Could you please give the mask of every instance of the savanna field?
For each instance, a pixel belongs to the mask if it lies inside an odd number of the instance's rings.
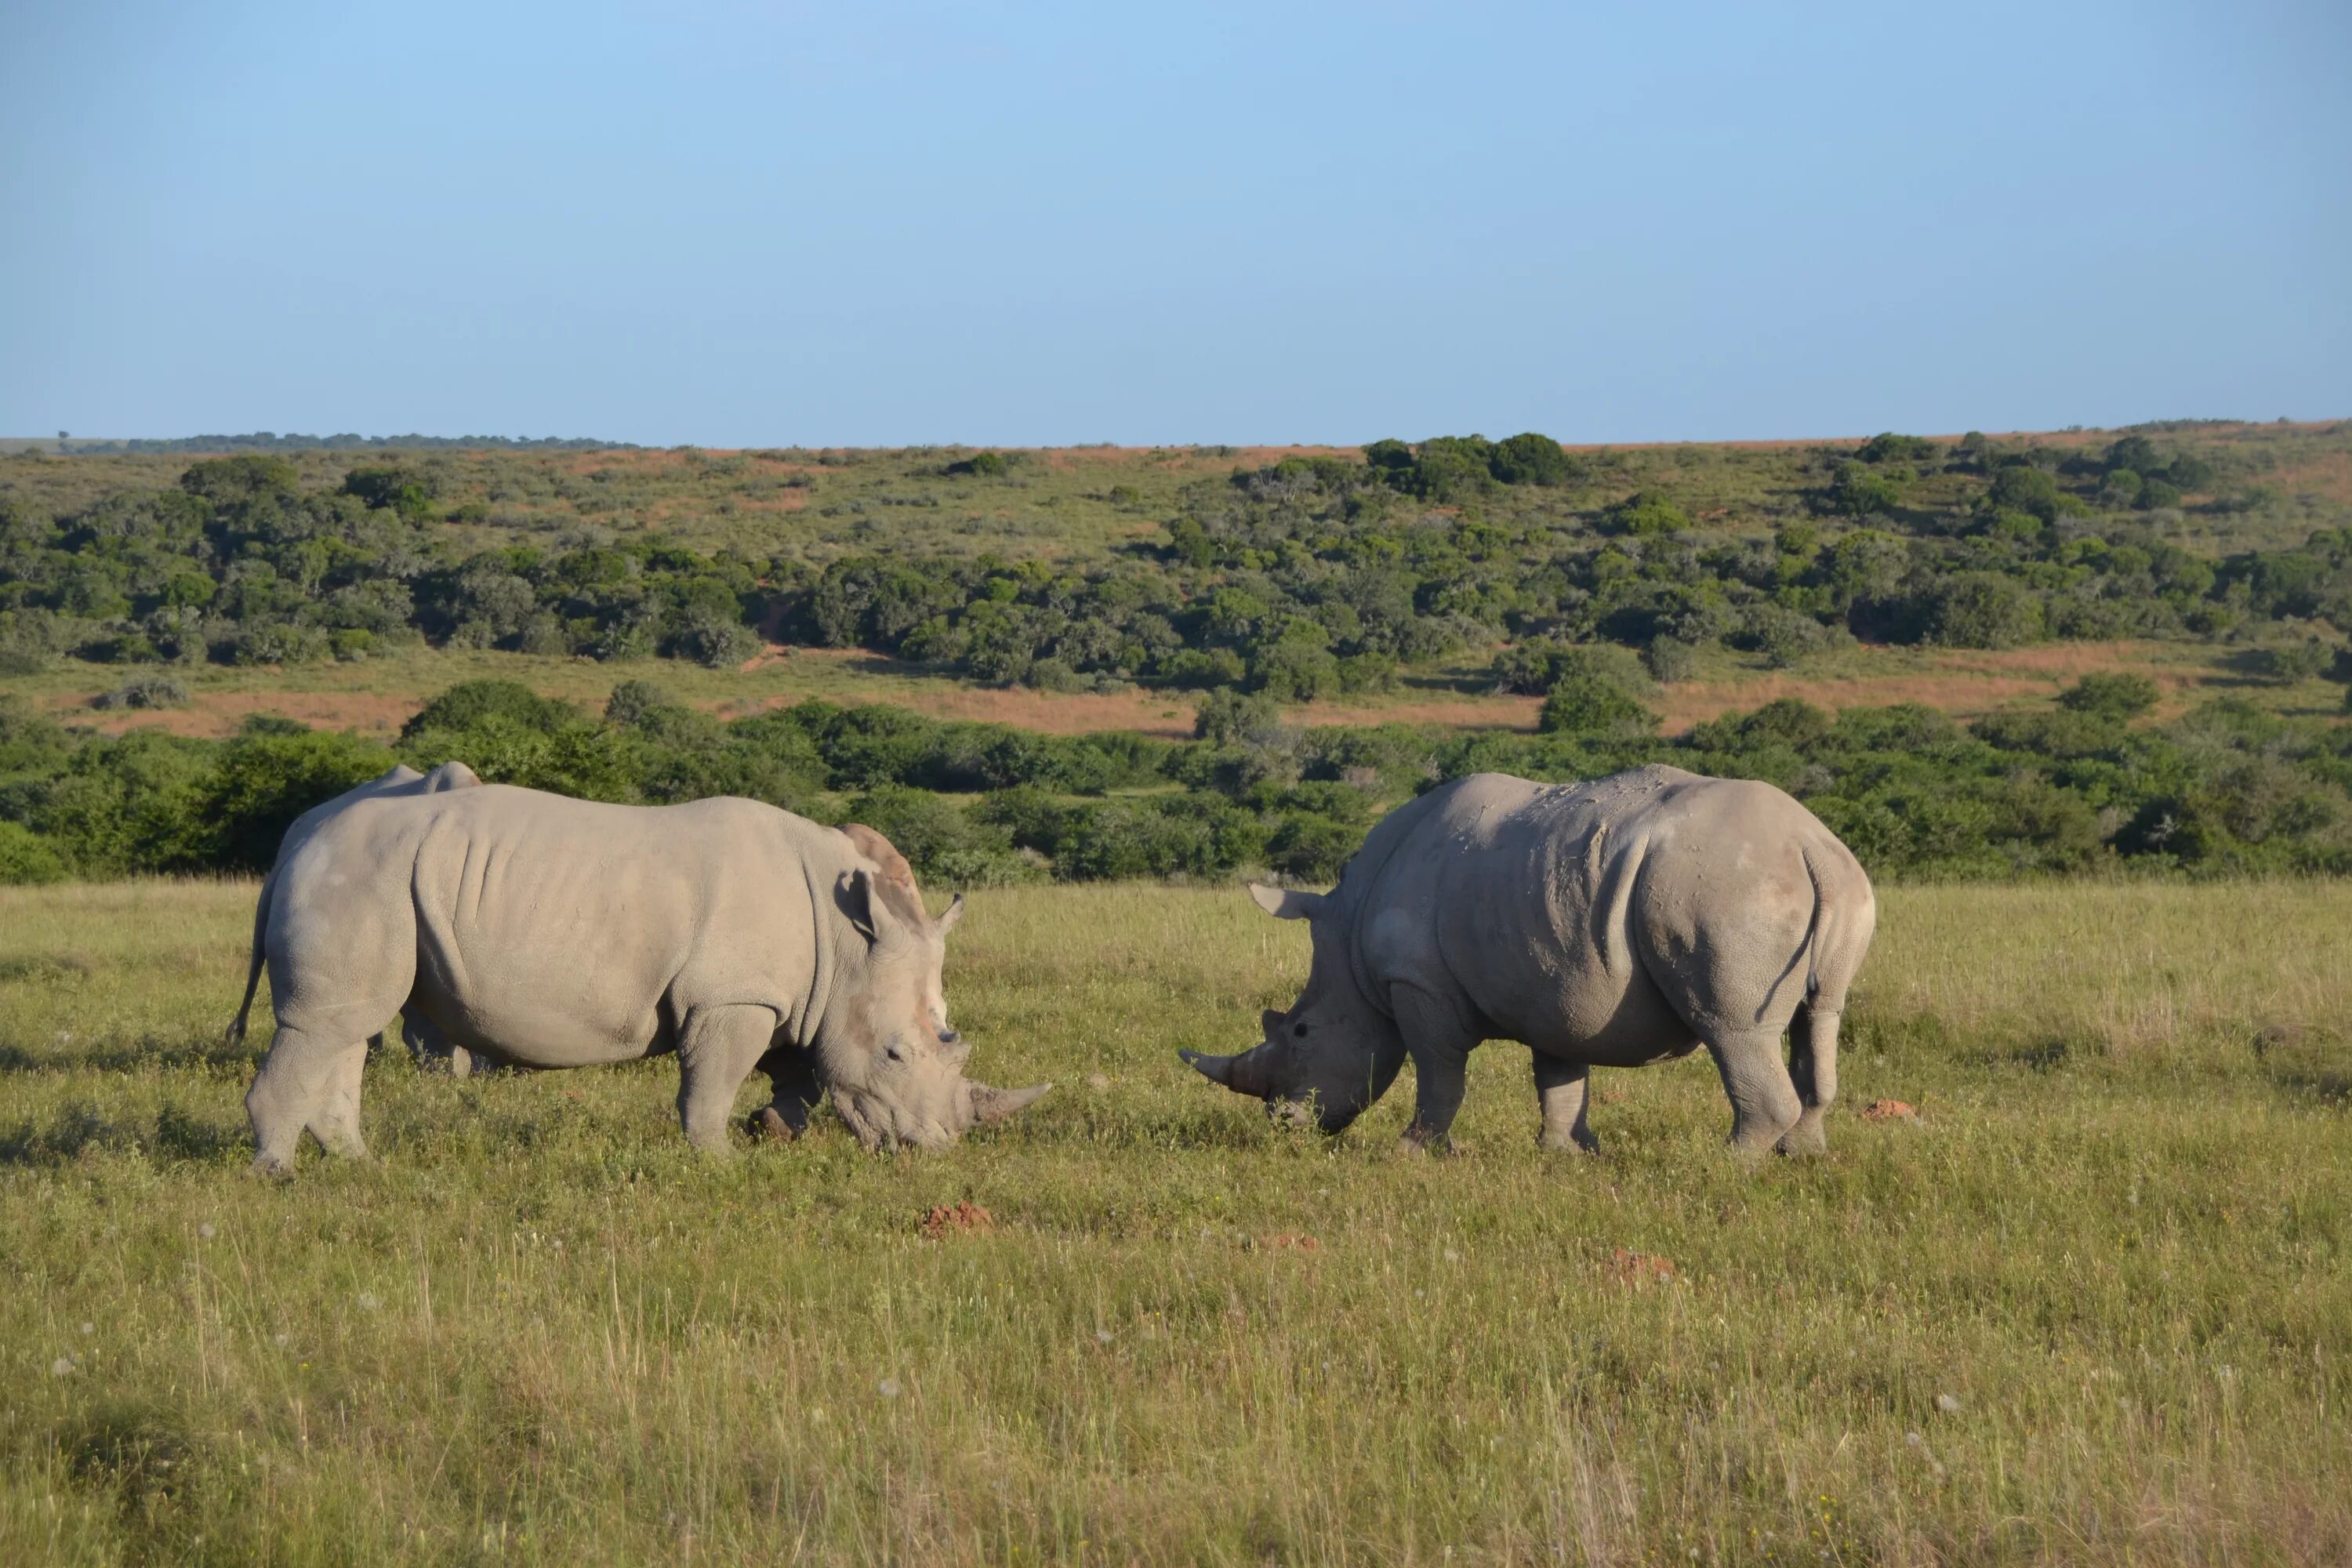
[[[1829,1156],[1743,1170],[1720,1147],[1729,1112],[1706,1058],[1597,1076],[1598,1159],[1539,1154],[1525,1049],[1484,1048],[1450,1157],[1399,1154],[1410,1082],[1337,1142],[1288,1132],[1178,1066],[1178,1047],[1233,1050],[1305,975],[1306,933],[1259,915],[1239,890],[1122,884],[1015,888],[977,895],[949,959],[949,996],[990,1081],[1060,1086],[1034,1110],[942,1154],[866,1155],[827,1113],[804,1141],[698,1159],[676,1132],[673,1065],[455,1081],[379,1058],[365,1087],[369,1163],[305,1162],[290,1185],[252,1182],[240,1099],[257,1052],[217,1046],[242,981],[253,884],[143,879],[0,891],[0,1563],[760,1562],[2319,1563],[2352,1558],[2352,1279],[2343,1251],[2352,1193],[2343,999],[2352,992],[2352,887],[2326,880],[1890,888],[1850,1018]]]

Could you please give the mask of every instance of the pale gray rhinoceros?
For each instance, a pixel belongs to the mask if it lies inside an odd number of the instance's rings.
[[[265,960],[264,942],[278,869],[322,824],[360,800],[434,794],[479,786],[481,780],[465,763],[446,762],[425,774],[403,763],[303,813],[289,826],[258,895],[253,929],[247,984],[240,1005],[225,1036],[229,1047],[241,1046],[247,1036],[248,1016]],[[461,1077],[469,1065],[464,1052],[453,1050],[426,1020],[404,1018],[405,1041],[421,1060],[449,1061]],[[381,1047],[380,1034],[370,1043]]]
[[[263,1172],[288,1170],[305,1128],[331,1151],[360,1153],[359,1092],[366,1037],[396,1010],[422,1013],[454,1044],[526,1068],[564,1068],[622,1061],[675,1050],[680,1060],[679,1119],[691,1142],[723,1150],[733,1099],[755,1067],[770,1067],[783,1101],[798,1062],[868,1146],[945,1144],[973,1124],[1012,1113],[1045,1090],[997,1091],[961,1075],[969,1047],[946,1021],[939,980],[950,914],[918,923],[850,837],[759,803],[727,797],[667,807],[625,807],[490,784],[432,795],[360,800],[320,825],[277,868],[265,942],[278,1033],[246,1099]]]
[[[1734,1108],[1732,1142],[1742,1151],[1813,1152],[1825,1146],[1822,1120],[1835,1093],[1837,1021],[1874,929],[1874,895],[1854,856],[1805,807],[1775,787],[1651,765],[1581,784],[1545,785],[1502,774],[1475,774],[1433,790],[1377,824],[1329,895],[1251,889],[1270,914],[1309,921],[1314,952],[1307,988],[1287,1013],[1264,1013],[1265,1043],[1237,1057],[1184,1056],[1202,1074],[1291,1117],[1309,1107],[1325,1131],[1341,1131],[1386,1090],[1409,1056],[1415,1066],[1419,1100],[1406,1138],[1422,1144],[1443,1141],[1462,1102],[1468,1050],[1488,1037],[1530,1045],[1547,1148],[1596,1148],[1586,1117],[1589,1068],[1640,1066],[1709,1049]]]

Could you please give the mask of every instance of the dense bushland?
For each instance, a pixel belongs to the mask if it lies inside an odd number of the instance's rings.
[[[2237,700],[2210,703],[2161,728],[2138,725],[2156,691],[2135,675],[2087,677],[2053,710],[2000,711],[1967,727],[1922,706],[1829,711],[1788,699],[1663,739],[1643,698],[1640,666],[1571,648],[1550,689],[1544,732],[1457,732],[1398,725],[1291,729],[1265,695],[1214,692],[1200,707],[1197,740],[1179,743],[1124,732],[1059,738],[992,724],[936,721],[891,706],[814,701],[722,723],[641,680],[621,683],[599,716],[495,679],[456,686],[417,713],[392,746],[264,717],[225,742],[191,740],[142,729],[114,739],[69,730],[21,706],[0,706],[0,881],[262,868],[299,812],[402,759],[420,767],[461,758],[486,777],[593,799],[661,804],[719,795],[748,795],[826,821],[866,820],[889,835],[929,879],[950,884],[1224,874],[1246,866],[1328,881],[1382,812],[1435,782],[1487,770],[1570,781],[1656,760],[1706,773],[1769,779],[1805,801],[1882,877],[1990,878],[2129,868],[2194,873],[2352,870],[2352,729],[2264,714]]]
[[[2095,448],[1899,437],[1775,458],[1787,502],[1732,516],[1702,487],[1529,435],[1374,442],[1360,455],[1296,457],[1170,486],[1151,502],[1123,482],[1097,500],[1141,525],[1090,559],[1075,550],[1015,558],[981,547],[942,516],[940,494],[865,490],[814,509],[845,526],[822,538],[703,549],[646,521],[523,537],[513,505],[548,479],[514,453],[375,452],[330,483],[278,452],[248,451],[190,463],[170,488],[104,488],[0,473],[0,666],[23,672],[61,656],[120,663],[285,663],[362,657],[402,642],[734,666],[773,640],[868,650],[984,681],[1068,689],[1141,683],[1180,689],[1240,689],[1296,701],[1385,687],[1402,668],[1517,638],[1638,648],[1659,679],[1679,679],[1695,650],[1721,644],[1786,665],[1844,638],[1995,648],[2049,638],[2242,637],[2288,645],[2285,661],[2324,659],[2352,615],[2352,527],[2315,527],[2300,546],[2215,552],[2189,545],[2185,521],[2268,503],[2252,464],[2181,435],[2128,434]],[[807,462],[683,459],[721,513],[855,468],[857,458],[803,454]],[[916,465],[940,483],[1017,494],[1031,458],[986,452]],[[562,481],[583,514],[616,468]],[[1498,684],[1524,684],[1525,664],[1497,667]],[[103,459],[33,458],[49,470]]]

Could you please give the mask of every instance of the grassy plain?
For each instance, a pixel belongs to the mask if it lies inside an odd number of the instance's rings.
[[[0,1563],[829,1562],[2126,1563],[2328,1563],[2352,1559],[2351,1066],[2343,1041],[2352,886],[1893,888],[1857,998],[1829,1158],[1742,1172],[1718,1148],[1728,1113],[1703,1060],[1601,1078],[1598,1160],[1539,1156],[1524,1054],[1485,1049],[1453,1157],[1399,1156],[1410,1083],[1339,1142],[1286,1134],[1176,1065],[1175,1047],[1233,1047],[1304,973],[1303,935],[1228,890],[1114,886],[1013,890],[978,899],[950,961],[950,997],[992,1081],[1061,1083],[1034,1112],[940,1156],[867,1157],[837,1128],[717,1163],[690,1157],[673,1128],[668,1066],[455,1083],[382,1061],[367,1083],[368,1163],[307,1163],[290,1187],[248,1183],[239,1098],[252,1058],[215,1044],[242,977],[249,885],[149,882],[0,892]],[[968,1201],[993,1224],[926,1237],[928,1211]],[[1881,1096],[1917,1106],[1916,1120],[1864,1121]]]

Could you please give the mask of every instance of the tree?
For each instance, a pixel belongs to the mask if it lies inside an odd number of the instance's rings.
[[[1496,442],[1490,459],[1490,470],[1496,479],[1506,485],[1531,485],[1558,488],[1573,478],[1575,467],[1557,440],[1536,432],[1525,432]]]

